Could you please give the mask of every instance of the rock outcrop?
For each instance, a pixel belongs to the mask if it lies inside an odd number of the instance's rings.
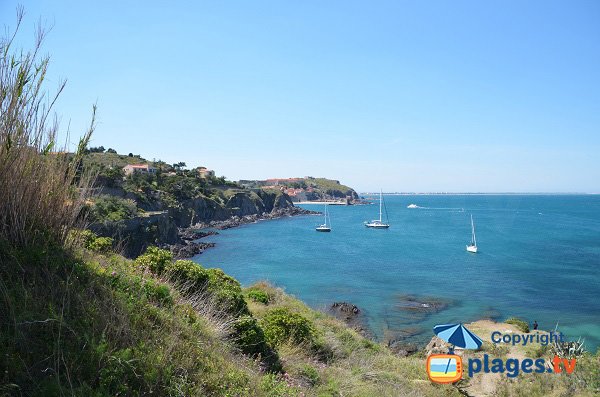
[[[128,257],[135,257],[142,253],[148,246],[153,245],[170,248],[176,258],[192,257],[215,245],[211,243],[197,242],[192,241],[212,233],[197,232],[204,228],[226,229],[261,220],[315,213],[310,211],[294,206],[288,195],[280,192],[270,192],[262,190],[239,192],[235,193],[223,204],[211,198],[203,196],[192,199],[182,201],[178,207],[149,215],[145,214],[132,219],[113,222],[93,223],[89,228],[99,235],[111,237],[118,241],[122,241],[122,253]]]
[[[361,310],[357,306],[347,302],[334,302],[328,309],[328,313],[341,320],[364,336],[368,338],[372,339],[372,335],[369,329],[366,325]]]

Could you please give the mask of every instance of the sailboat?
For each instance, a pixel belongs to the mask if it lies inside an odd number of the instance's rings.
[[[390,227],[389,223],[384,223],[382,220],[382,216],[383,198],[382,191],[380,191],[379,219],[377,220],[372,220],[369,222],[365,222],[366,227],[382,229],[386,229]],[[387,210],[386,213],[386,222],[390,222],[387,218]]]
[[[328,206],[329,205],[325,204],[325,209],[324,213],[325,223],[317,227],[316,226],[316,231],[321,232],[331,232],[331,224],[329,215],[328,210]]]
[[[478,252],[478,249],[476,239],[475,229],[472,214],[471,216],[472,236],[470,244],[466,246],[466,250],[469,252],[476,253]]]

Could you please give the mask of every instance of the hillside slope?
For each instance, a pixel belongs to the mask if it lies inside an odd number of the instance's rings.
[[[22,252],[3,246],[0,255],[3,292],[0,343],[0,395],[20,395],[135,396],[139,395],[176,396],[204,395],[223,396],[338,396],[393,395],[460,396],[452,386],[435,386],[426,381],[421,358],[398,358],[385,348],[366,339],[333,318],[312,310],[283,292],[265,284],[242,290],[236,281],[217,270],[205,269],[188,261],[173,262],[167,251],[151,250],[134,262],[112,253],[101,254],[84,249],[70,254],[59,249]]]
[[[97,174],[94,187],[95,196],[89,200],[89,214],[90,228],[96,233],[121,241],[123,253],[129,257],[137,257],[148,245],[184,244],[180,237],[181,229],[232,219],[267,217],[302,214],[308,212],[294,206],[289,196],[278,189],[248,189],[224,178],[204,174],[201,168],[185,169],[183,163],[170,165],[160,161],[149,162],[138,155],[123,155],[94,148],[91,152],[84,154],[82,161],[82,171]],[[148,164],[155,172],[142,172],[126,175],[122,167],[128,164]]]
[[[350,203],[360,198],[355,190],[348,186],[341,184],[338,180],[334,180],[325,178],[306,177],[302,178],[282,178],[262,180],[240,180],[238,183],[243,186],[253,188],[268,187],[286,192],[292,199],[293,201],[341,200],[340,199],[344,200],[348,199]]]

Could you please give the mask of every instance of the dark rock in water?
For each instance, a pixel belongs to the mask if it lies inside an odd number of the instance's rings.
[[[329,308],[327,312],[342,321],[368,339],[373,339],[373,335],[369,329],[365,324],[361,311],[357,306],[347,302],[334,302]]]
[[[353,316],[358,315],[360,312],[359,308],[355,305],[345,302],[336,302],[331,305],[331,308],[336,310],[345,314],[350,318]]]
[[[205,231],[199,230],[193,227],[190,228],[180,229],[179,234],[180,238],[184,241],[190,241],[202,238],[209,236],[219,234],[215,231]]]
[[[488,319],[494,321],[498,321],[501,317],[501,313],[498,311],[492,308],[487,308],[489,309],[484,310],[481,316],[482,319]]]
[[[298,207],[283,207],[279,208],[276,208],[269,212],[265,212],[258,214],[254,214],[242,216],[233,216],[230,218],[223,220],[217,220],[202,224],[197,225],[198,228],[213,228],[222,230],[240,226],[245,224],[254,223],[260,220],[274,219],[291,216],[318,214],[318,212],[308,210]]]
[[[175,244],[168,246],[173,255],[175,259],[183,259],[192,257],[203,252],[205,249],[210,248],[215,246],[215,243],[197,242],[188,242],[185,244]]]
[[[443,310],[448,307],[448,302],[446,302],[436,298],[418,297],[411,295],[402,295],[400,298],[400,302],[397,307],[401,310],[415,312],[435,313]]]
[[[400,295],[398,304],[394,307],[399,310],[405,312],[413,321],[419,321],[431,314],[439,312],[446,309],[450,304],[451,302],[437,298],[427,297],[419,297],[412,295]]]

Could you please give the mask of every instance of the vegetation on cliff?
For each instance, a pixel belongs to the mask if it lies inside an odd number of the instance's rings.
[[[138,155],[119,155],[114,150],[101,147],[84,150],[81,161],[81,171],[97,175],[94,184],[95,195],[87,201],[86,213],[92,230],[101,235],[114,238],[122,242],[123,253],[129,257],[136,257],[149,245],[186,245],[178,236],[181,228],[218,221],[249,216],[268,216],[294,210],[291,199],[281,190],[247,189],[224,178],[205,173],[203,168],[187,169],[185,163],[168,164],[161,161],[149,162]],[[129,164],[146,164],[153,168],[153,172],[135,172],[126,174],[122,168]]]
[[[351,187],[341,184],[339,181],[325,178],[306,177],[302,178],[273,179],[263,180],[242,180],[238,182],[241,185],[252,188],[266,187],[278,190],[286,190],[291,189],[290,194],[294,201],[313,200],[321,200],[325,199],[329,200],[344,199],[348,197],[353,200],[359,198],[358,194]]]

